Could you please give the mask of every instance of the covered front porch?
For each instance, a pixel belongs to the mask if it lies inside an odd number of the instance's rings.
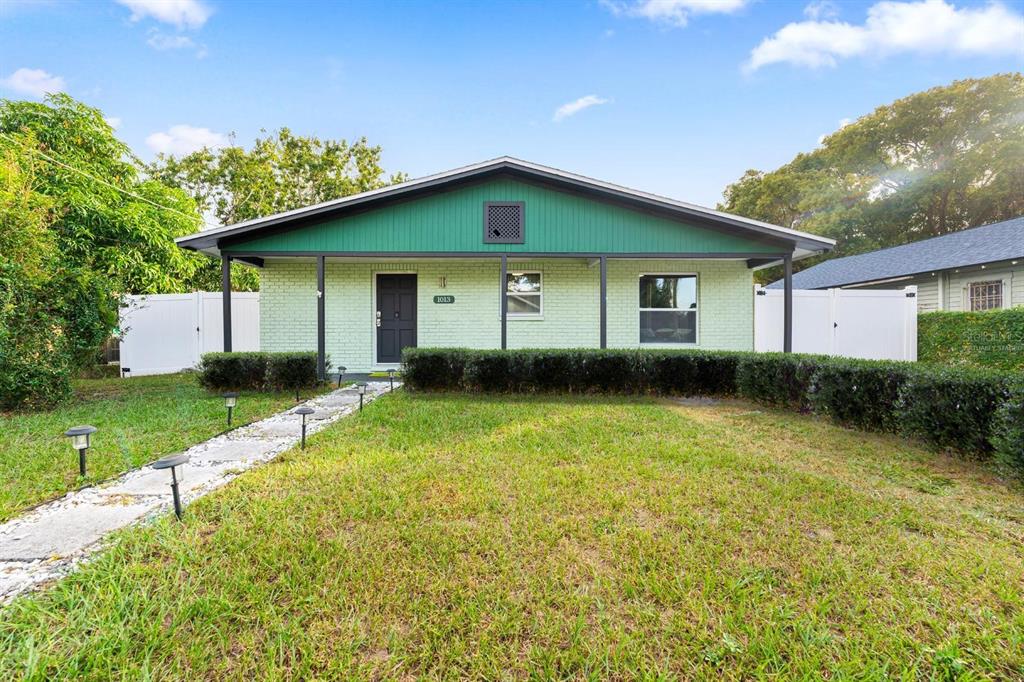
[[[753,350],[753,286],[751,254],[688,254],[684,257],[610,254],[516,254],[497,254],[395,256],[346,254],[234,256],[261,268],[261,347],[265,350],[317,350],[322,376],[342,365],[350,371],[366,372],[398,366],[402,347],[535,348],[572,347],[609,348],[689,348]],[[230,329],[230,297],[225,296],[225,329]],[[222,261],[226,274],[232,258],[224,254]],[[230,350],[231,337],[225,337],[225,350]]]

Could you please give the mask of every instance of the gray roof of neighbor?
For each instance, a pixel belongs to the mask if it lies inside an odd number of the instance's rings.
[[[1024,258],[1024,215],[1017,218],[872,252],[828,260],[793,275],[793,286],[797,289],[819,289],[888,279],[948,269],[1014,259]],[[782,279],[770,284],[768,288],[782,288]]]

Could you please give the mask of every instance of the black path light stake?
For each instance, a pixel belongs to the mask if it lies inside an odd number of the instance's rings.
[[[82,425],[73,427],[67,430],[64,435],[71,438],[71,443],[73,448],[78,451],[80,476],[86,477],[86,451],[90,446],[90,435],[98,430],[96,427],[89,425]]]
[[[311,407],[307,405],[302,405],[294,410],[294,413],[301,415],[302,419],[301,432],[301,448],[305,449],[307,422],[307,416],[312,414],[316,411]]]
[[[396,370],[392,368],[387,370],[389,378],[390,388],[389,390],[392,391],[394,390],[394,379]]]
[[[237,398],[239,394],[236,392],[227,392],[222,395],[225,401],[225,405],[227,409],[227,426],[230,427],[232,423],[232,413],[237,404]]]
[[[165,457],[158,460],[151,465],[153,469],[171,469],[172,479],[171,484],[175,515],[180,521],[182,518],[182,510],[179,486],[183,479],[183,467],[189,460],[189,456],[185,454],[178,454]]]
[[[364,382],[358,382],[357,387],[360,401],[359,406],[360,413],[363,409],[364,397],[366,390],[367,384]]]
[[[344,372],[348,369],[344,366],[339,366],[338,370],[337,388],[340,388],[342,383],[342,379]]]

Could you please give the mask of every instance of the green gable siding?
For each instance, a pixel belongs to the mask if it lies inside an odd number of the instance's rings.
[[[388,252],[601,253],[747,253],[784,252],[752,238],[724,233],[509,179],[497,179],[316,224],[255,238],[222,248],[224,253],[230,253]],[[487,201],[525,201],[525,244],[483,244],[483,204]]]

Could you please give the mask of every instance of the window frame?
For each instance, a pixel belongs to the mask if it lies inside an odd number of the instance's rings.
[[[982,278],[971,279],[965,282],[967,303],[967,311],[972,312],[982,312],[988,310],[996,310],[1006,308],[1006,281],[1000,277],[986,277]],[[999,305],[980,309],[974,308],[974,298],[972,294],[974,287],[980,285],[999,285]]]
[[[700,276],[698,272],[672,272],[659,271],[655,272],[640,272],[637,279],[637,299],[638,303],[637,324],[637,341],[639,346],[649,348],[665,348],[698,347],[701,341],[700,332],[701,291]],[[695,291],[696,307],[692,309],[648,308],[639,307],[639,297],[641,282],[644,277],[693,277],[695,281]],[[641,339],[641,321],[643,312],[662,311],[666,310],[689,311],[694,311],[694,342],[646,342]]]
[[[508,319],[543,319],[544,313],[544,294],[545,286],[543,272],[540,270],[531,270],[523,269],[521,270],[508,270],[506,273],[505,289],[504,294],[506,298],[506,315]],[[514,294],[508,290],[508,277],[512,276],[533,275],[535,274],[538,276],[540,288],[537,292],[531,292]],[[510,312],[507,302],[509,295],[523,296],[535,296],[539,298],[539,311],[535,313]]]

